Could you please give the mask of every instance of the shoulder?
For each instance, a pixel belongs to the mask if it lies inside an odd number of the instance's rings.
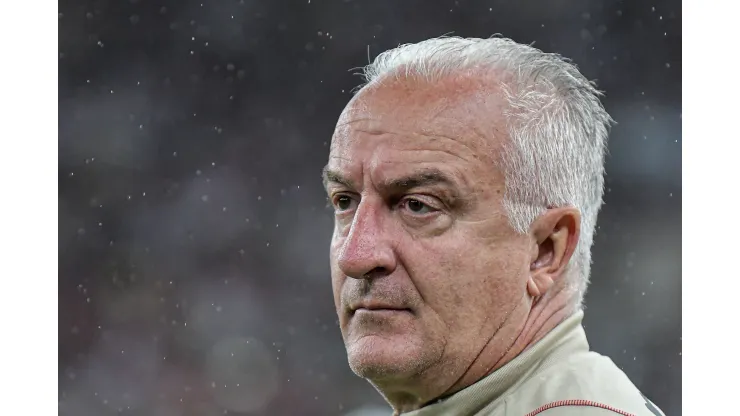
[[[570,415],[579,416],[664,416],[662,412],[644,396],[622,371],[608,358],[592,352],[577,355],[551,366],[546,370],[534,375],[519,386],[507,399],[507,414],[554,416]]]

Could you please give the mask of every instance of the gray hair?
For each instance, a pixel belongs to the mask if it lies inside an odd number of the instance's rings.
[[[604,180],[604,158],[609,128],[613,121],[599,100],[601,93],[578,71],[577,67],[559,55],[550,53],[500,37],[484,39],[451,37],[442,37],[405,45],[383,52],[364,68],[365,86],[377,83],[388,75],[412,77],[435,82],[447,76],[462,72],[489,73],[494,71],[501,76],[503,94],[508,106],[504,112],[510,139],[505,145],[501,160],[506,179],[504,206],[511,225],[519,233],[527,232],[533,221],[547,209],[552,207],[575,206],[581,213],[581,233],[575,253],[566,270],[566,277],[576,308],[580,308],[588,284],[591,264],[591,251],[598,213],[602,204]]]

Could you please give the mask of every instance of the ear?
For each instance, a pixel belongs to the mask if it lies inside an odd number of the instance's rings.
[[[533,297],[538,297],[544,295],[562,275],[577,246],[580,233],[580,224],[581,218],[580,213],[575,207],[562,207],[549,209],[535,220],[531,226],[529,232],[535,243],[532,252],[530,275],[527,285],[528,292]]]

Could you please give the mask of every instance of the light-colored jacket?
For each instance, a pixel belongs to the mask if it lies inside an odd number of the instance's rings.
[[[447,398],[412,412],[403,414],[403,416],[430,416],[434,415],[467,416],[628,416],[665,416],[662,412],[640,392],[622,371],[608,358],[590,350],[582,324],[583,312],[581,311],[566,319],[541,340],[508,363],[485,378]]]

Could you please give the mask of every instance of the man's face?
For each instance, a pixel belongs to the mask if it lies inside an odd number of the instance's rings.
[[[394,382],[438,374],[455,379],[463,374],[516,308],[527,300],[526,281],[531,259],[529,239],[514,232],[503,212],[504,176],[495,164],[497,151],[505,138],[499,102],[476,99],[475,91],[479,86],[450,81],[433,86],[410,86],[395,82],[363,90],[345,109],[334,133],[325,178],[328,195],[335,211],[335,225],[330,251],[333,294],[350,365],[354,372],[374,382]]]

